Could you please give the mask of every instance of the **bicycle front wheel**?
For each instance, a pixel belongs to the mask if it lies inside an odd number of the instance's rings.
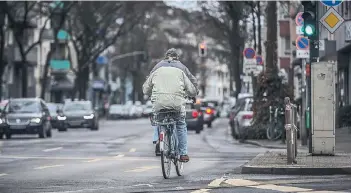
[[[169,179],[170,175],[171,167],[171,163],[172,161],[169,155],[170,149],[171,151],[171,146],[170,141],[171,143],[170,137],[167,132],[163,129],[162,129],[160,133],[160,142],[161,160],[161,164],[163,176],[165,179]]]

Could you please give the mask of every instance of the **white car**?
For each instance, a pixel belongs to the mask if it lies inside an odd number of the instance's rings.
[[[149,117],[149,116],[152,112],[152,104],[150,105],[151,104],[148,105],[147,103],[145,106],[144,104],[143,111],[143,117]]]
[[[128,111],[126,111],[126,109],[124,105],[115,104],[110,106],[108,112],[107,119],[117,119],[126,118],[127,115],[128,117]]]

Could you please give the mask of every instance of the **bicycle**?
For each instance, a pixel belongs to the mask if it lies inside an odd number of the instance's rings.
[[[169,110],[161,110],[161,111],[153,114],[153,119],[150,120],[153,126],[159,126],[159,147],[161,159],[162,174],[165,179],[169,179],[170,175],[171,168],[172,162],[174,163],[177,175],[182,177],[184,169],[184,162],[179,162],[180,156],[178,150],[178,138],[176,132],[176,121],[182,116],[181,112]]]
[[[275,108],[274,112],[273,113],[272,106],[270,106],[269,109],[269,121],[271,124],[272,125],[267,128],[266,133],[267,139],[272,140],[276,140],[280,139],[283,135],[284,131],[283,132],[284,126],[284,124],[281,118],[284,114],[284,111],[280,108]],[[274,118],[273,120],[272,115],[274,113]]]

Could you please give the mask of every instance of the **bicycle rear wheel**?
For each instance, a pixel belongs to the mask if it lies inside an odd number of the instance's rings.
[[[179,159],[179,155],[177,155],[174,159],[174,163],[177,175],[180,176],[184,175],[183,174],[184,168],[184,162],[180,162]],[[172,136],[172,144],[175,149],[178,150],[178,141],[176,138],[177,137],[174,133]],[[178,152],[180,151],[176,151]]]
[[[171,141],[167,131],[166,132],[163,128],[160,133],[160,142],[161,160],[161,164],[163,176],[165,179],[169,179],[170,175],[171,167],[171,163],[172,161],[169,155],[171,145],[170,142]]]

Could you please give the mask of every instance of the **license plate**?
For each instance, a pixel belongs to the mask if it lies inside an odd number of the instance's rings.
[[[13,125],[9,127],[12,129],[24,129],[27,127],[24,125]]]
[[[81,122],[79,121],[72,121],[74,122],[69,122],[70,125],[75,126],[80,126],[81,124]]]

